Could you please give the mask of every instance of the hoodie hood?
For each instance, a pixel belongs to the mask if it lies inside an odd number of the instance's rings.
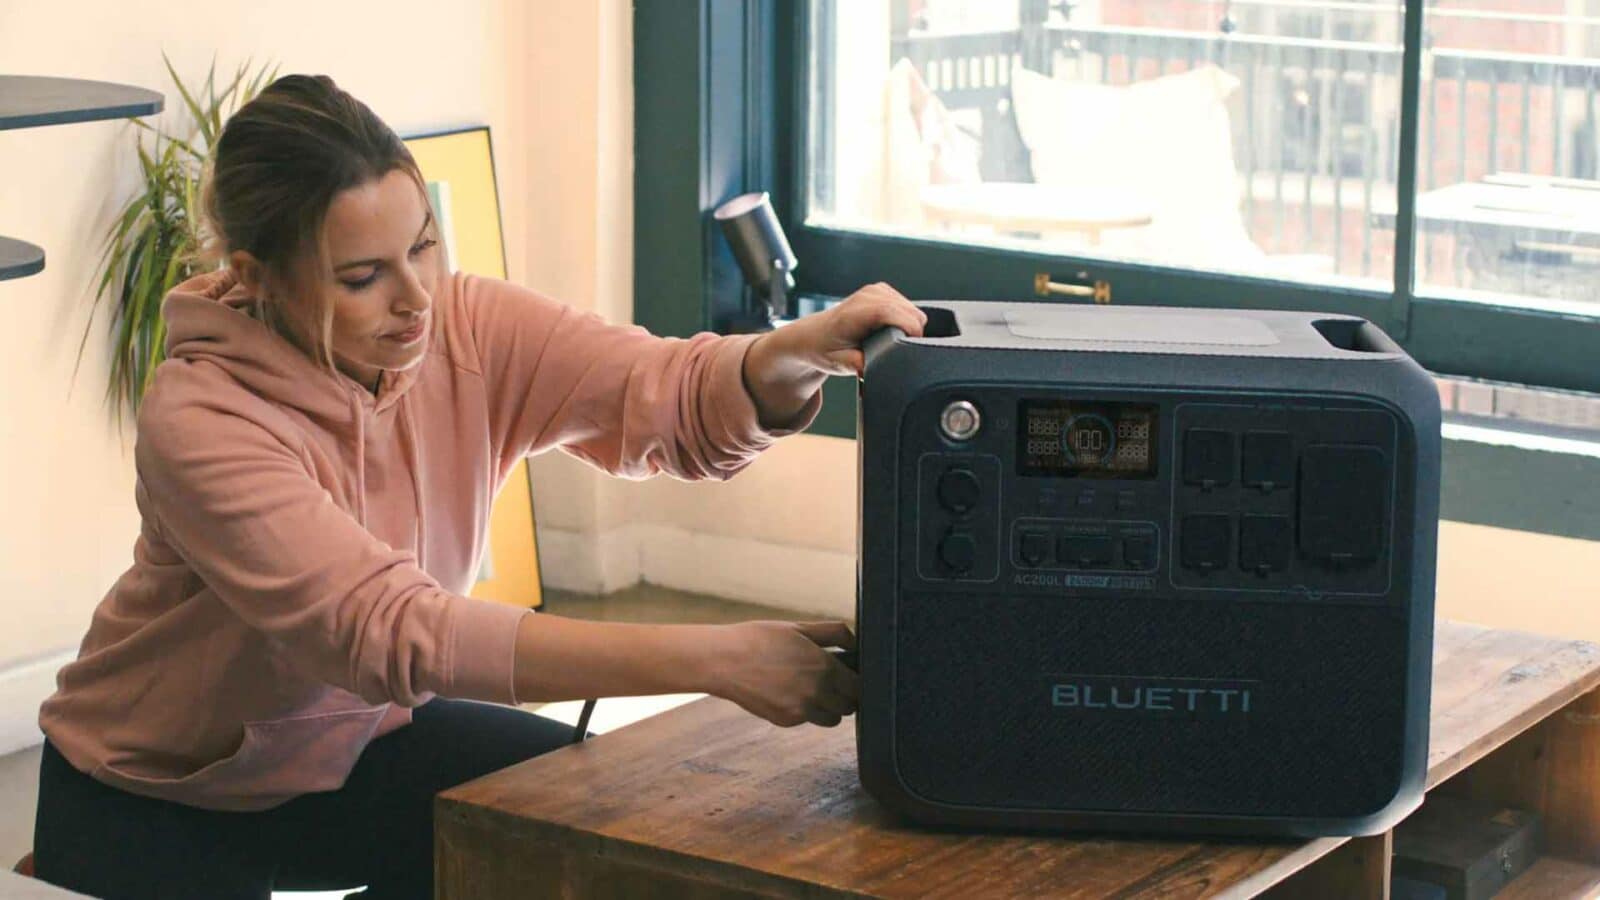
[[[200,274],[173,288],[163,303],[162,311],[166,326],[165,348],[168,359],[213,363],[263,399],[299,410],[334,430],[343,431],[357,424],[364,410],[378,412],[394,404],[414,383],[419,367],[383,373],[377,396],[343,373],[324,369],[289,341],[249,314],[256,300],[228,269]]]
[[[165,346],[169,360],[213,363],[253,393],[274,404],[298,410],[347,445],[354,478],[355,511],[359,522],[368,522],[367,445],[373,420],[390,410],[415,382],[420,365],[401,372],[383,371],[377,395],[343,373],[324,369],[283,337],[249,314],[256,301],[229,269],[201,274],[173,288],[162,305],[167,331]],[[419,435],[403,408],[395,409],[408,472],[418,468]],[[412,477],[415,509],[421,510],[420,484]]]

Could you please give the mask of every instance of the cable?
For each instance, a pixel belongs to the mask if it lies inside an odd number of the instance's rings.
[[[597,702],[597,699],[588,699],[584,703],[577,723],[575,727],[572,743],[576,744],[584,741],[587,735],[588,725]]]
[[[588,699],[584,703],[577,723],[575,727],[571,744],[581,743],[586,739],[588,727],[591,717],[597,703],[597,699]],[[840,648],[829,648],[829,652],[844,665],[854,671],[858,669],[858,658],[856,650],[844,650]]]
[[[587,738],[588,725],[597,702],[597,699],[588,699],[584,703],[578,720],[575,726],[571,744],[577,744],[582,742]],[[538,614],[544,611],[542,607],[534,607],[533,613]]]

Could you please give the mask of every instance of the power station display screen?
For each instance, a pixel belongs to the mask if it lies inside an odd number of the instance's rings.
[[[1023,401],[1019,409],[1019,471],[1024,475],[1142,479],[1155,477],[1156,470],[1157,407],[1149,404],[1063,401]]]

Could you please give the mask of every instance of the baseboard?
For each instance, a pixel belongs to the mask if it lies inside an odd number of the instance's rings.
[[[540,528],[539,535],[542,574],[547,587],[584,594],[606,594],[644,582],[691,593],[771,606],[806,615],[850,619],[855,613],[855,556],[848,554],[696,532],[654,523],[631,523],[596,534]]]
[[[855,612],[855,555],[687,531],[663,526],[649,526],[640,550],[642,580],[671,589],[770,606],[808,615],[851,619]]]
[[[641,581],[638,550],[641,540],[632,526],[624,526],[599,533],[578,532],[539,526],[537,533],[541,581],[546,588],[590,595],[603,595],[634,586]]]
[[[40,704],[54,691],[57,672],[75,657],[76,653],[70,650],[0,668],[0,756],[42,743],[42,736],[37,724]]]

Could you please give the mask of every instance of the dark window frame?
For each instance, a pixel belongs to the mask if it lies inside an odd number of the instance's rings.
[[[758,329],[762,323],[708,212],[724,199],[749,190],[769,190],[800,261],[796,275],[801,291],[822,297],[839,297],[872,280],[887,280],[917,299],[951,298],[1033,301],[1032,274],[1045,270],[1061,280],[1109,280],[1118,303],[1204,305],[1314,309],[1361,315],[1382,326],[1425,366],[1439,373],[1600,393],[1600,319],[1587,321],[1557,312],[1455,301],[1414,290],[1415,227],[1422,1],[1408,0],[1403,29],[1404,61],[1401,88],[1401,115],[1395,290],[1389,293],[1165,267],[808,227],[799,218],[807,188],[804,171],[808,86],[805,82],[809,14],[827,16],[839,0],[696,0],[690,5],[645,0],[636,7],[636,312],[641,323],[663,333],[684,334],[703,329],[730,332]],[[1024,16],[1043,21],[1044,2],[1024,0]],[[694,220],[696,228],[665,225]]]

